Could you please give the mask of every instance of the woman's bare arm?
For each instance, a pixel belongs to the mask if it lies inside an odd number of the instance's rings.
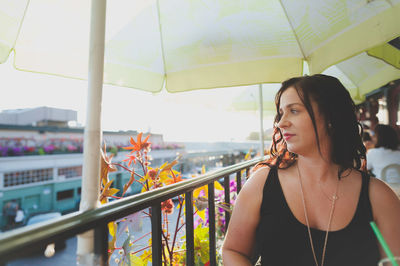
[[[254,245],[255,237],[255,233],[260,217],[260,208],[262,200],[263,188],[270,169],[265,167],[259,169],[253,173],[240,192],[235,204],[223,246],[222,251],[224,265],[251,265],[250,260]]]
[[[375,222],[382,234],[390,249],[395,256],[400,256],[400,201],[398,197],[392,189],[386,184],[382,181],[375,178],[371,178],[370,191],[370,197],[374,219]],[[381,257],[387,257],[385,253],[381,247]]]

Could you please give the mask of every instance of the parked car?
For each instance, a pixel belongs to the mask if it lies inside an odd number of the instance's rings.
[[[50,213],[46,213],[36,214],[30,217],[27,222],[26,225],[30,225],[35,224],[41,222],[47,221],[58,217],[61,217],[61,213],[59,212],[48,212]]]
[[[66,246],[66,240],[60,240],[42,247],[38,247],[38,248],[33,250],[33,253],[37,254],[38,253],[44,253],[45,257],[50,257],[54,255],[55,251],[64,249]],[[61,212],[51,212],[47,213],[43,213],[34,215],[29,218],[28,219],[26,224],[27,226],[54,219],[61,216]]]

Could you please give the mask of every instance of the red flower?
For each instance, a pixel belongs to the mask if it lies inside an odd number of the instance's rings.
[[[152,170],[149,170],[148,174],[151,179],[154,180],[156,178],[157,172],[155,169],[150,169]]]

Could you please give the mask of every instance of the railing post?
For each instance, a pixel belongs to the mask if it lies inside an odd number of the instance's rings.
[[[240,191],[242,186],[241,171],[238,171],[236,174],[237,189],[237,193],[238,195]]]
[[[215,216],[215,199],[214,182],[211,182],[208,186],[208,196],[209,216],[209,248],[210,266],[215,266],[216,264],[216,247]]]
[[[194,232],[193,211],[193,196],[192,191],[185,193],[185,204],[186,226],[186,264],[190,266],[193,265],[195,261],[194,256]]]
[[[152,261],[153,265],[162,265],[162,248],[161,233],[162,235],[161,229],[162,231],[161,222],[161,203],[157,203],[151,206],[151,215],[152,237]]]
[[[246,178],[245,180],[246,182],[249,177],[250,172],[250,168],[246,168]]]
[[[94,249],[95,257],[98,257],[101,264],[102,265],[108,265],[108,235],[109,235],[107,222],[106,224],[102,223],[102,224],[95,228],[94,237]]]
[[[226,206],[226,207],[230,207],[230,179],[229,175],[224,177],[224,195]],[[229,211],[225,211],[225,226],[226,230],[227,230],[230,219],[230,213]]]

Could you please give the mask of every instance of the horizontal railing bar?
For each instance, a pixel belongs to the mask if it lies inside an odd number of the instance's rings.
[[[149,207],[155,204],[176,196],[193,190],[198,187],[208,184],[221,178],[226,175],[229,175],[241,169],[247,169],[263,159],[259,157],[251,160],[246,161],[209,173],[150,191],[120,199],[101,206],[98,208],[82,212],[76,212],[62,216],[51,221],[41,223],[16,229],[11,231],[0,234],[0,258],[12,256],[13,252],[16,253],[20,252],[21,248],[41,244],[47,244],[59,239],[68,238],[94,228],[101,222],[108,222],[116,220]]]

